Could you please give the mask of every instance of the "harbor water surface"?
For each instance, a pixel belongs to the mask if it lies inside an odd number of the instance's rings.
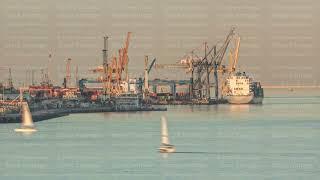
[[[77,114],[35,123],[39,132],[29,135],[18,134],[13,131],[20,124],[0,124],[0,179],[33,179],[75,179],[79,180],[98,179],[140,180],[145,179],[159,180],[166,179],[178,180],[211,179],[227,180],[231,179],[244,180],[277,179],[281,180],[320,179],[320,94],[319,90],[299,90],[295,91],[281,90],[266,90],[266,97],[263,105],[222,105],[200,106],[169,106],[167,112],[145,112]],[[178,153],[168,154],[161,154],[157,152],[160,142],[160,118],[163,114],[167,117],[169,126],[170,143],[175,145]]]

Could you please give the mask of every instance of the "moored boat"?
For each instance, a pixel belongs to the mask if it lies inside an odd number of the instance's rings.
[[[251,86],[251,89],[253,93],[253,98],[250,102],[250,104],[261,104],[263,103],[264,95],[264,89],[262,87],[260,82],[253,82]]]

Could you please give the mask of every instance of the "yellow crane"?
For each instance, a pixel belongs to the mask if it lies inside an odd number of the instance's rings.
[[[228,71],[230,75],[231,73],[235,72],[239,57],[240,40],[240,36],[235,39],[236,43],[236,47],[234,48],[234,52],[231,51],[233,50],[230,50],[229,55],[229,67]]]
[[[133,33],[129,32],[128,31],[125,43],[123,48],[119,50],[119,57],[121,68],[120,66],[121,70],[120,72],[124,71],[125,72],[125,76],[124,76],[127,82],[129,80],[128,73],[128,66],[129,60],[128,55],[128,51],[131,35]]]

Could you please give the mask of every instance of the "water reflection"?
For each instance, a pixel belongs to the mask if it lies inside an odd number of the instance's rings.
[[[247,104],[234,105],[233,104],[228,106],[229,108],[230,113],[249,112],[250,110],[250,106],[251,105]]]
[[[169,153],[161,153],[163,159],[167,159],[169,155]]]
[[[36,132],[21,132],[22,135],[25,136],[29,137],[30,136],[34,134]]]

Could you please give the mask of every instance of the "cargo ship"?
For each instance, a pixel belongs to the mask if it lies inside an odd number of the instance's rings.
[[[227,79],[227,89],[228,89],[225,99],[231,104],[248,104],[252,101],[254,97],[254,93],[252,92],[251,85],[251,78],[248,76],[247,76],[245,72],[241,73],[242,72],[237,72],[237,73],[230,75]]]

